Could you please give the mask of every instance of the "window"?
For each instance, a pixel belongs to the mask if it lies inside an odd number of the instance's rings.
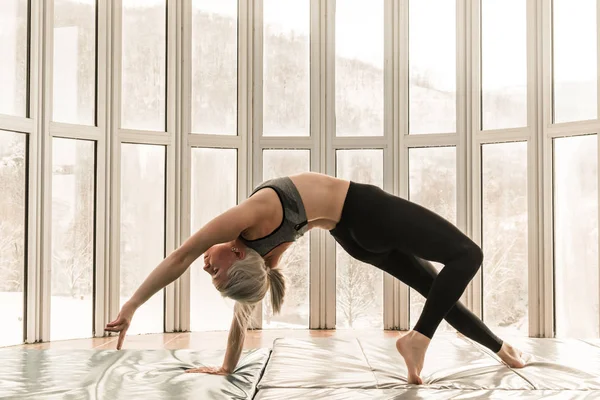
[[[555,301],[556,337],[593,338],[600,337],[599,303],[600,293],[598,257],[598,190],[597,135],[554,139],[554,247]]]
[[[527,197],[527,142],[517,142],[515,143],[492,144],[482,146],[482,203],[483,246],[484,258],[482,270],[483,282],[483,318],[486,324],[496,332],[509,335],[528,335],[528,220]]]
[[[86,125],[96,125],[96,4],[95,0],[54,0],[54,7],[53,99],[52,108],[54,121],[66,123]]]
[[[383,118],[384,106],[384,0],[336,0],[335,42],[335,110],[336,132],[337,136],[383,136],[384,132]]]
[[[121,57],[122,61],[121,70],[121,128],[128,129],[158,131],[166,131],[166,87],[167,45],[167,6],[165,0],[122,0],[122,48]]]
[[[409,200],[425,207],[438,214],[456,225],[456,184],[457,180],[456,173],[456,147],[435,147],[433,148],[414,148],[409,150]],[[410,288],[410,325],[414,326],[419,318],[426,300],[421,294]],[[443,320],[438,329],[440,331],[453,329]],[[432,262],[439,272],[444,265]]]
[[[361,262],[348,255],[336,242],[336,317],[336,328],[383,328],[383,272],[373,266]],[[336,176],[340,178],[383,187],[383,150],[378,149],[366,150],[336,150]]]
[[[409,5],[409,129],[410,134],[435,133],[450,133],[456,131],[456,5],[455,0],[410,0]]]
[[[93,282],[95,239],[94,223],[95,219],[95,142],[82,140],[52,138],[52,234],[51,247],[51,323],[50,340],[57,340],[90,337],[92,333],[93,301]]]
[[[0,93],[0,114],[5,114],[26,117],[27,98],[28,50],[27,42],[28,36],[28,0],[5,0],[0,3],[0,27],[0,42],[2,46],[0,50],[0,79],[2,79],[2,89]]]
[[[592,119],[597,118],[597,21],[596,0],[581,0],[574,3],[568,0],[553,0],[553,68],[554,76],[553,91],[554,97],[553,107],[555,123]]]
[[[310,136],[310,1],[304,0],[264,0],[263,92],[263,136]]]
[[[299,328],[308,328],[309,322],[309,257],[310,231],[294,243],[283,255],[278,266],[283,269],[286,279],[286,295],[280,315],[273,315],[269,294],[263,302],[263,328],[276,328],[280,329]],[[263,180],[310,171],[310,150],[263,150]]]
[[[26,174],[27,162],[27,135],[4,131],[0,131],[0,184],[3,194],[0,198],[0,277],[0,319],[4,327],[0,332],[0,346],[13,345],[23,342],[24,313],[23,311],[25,284],[24,280],[26,228],[25,223],[27,178]]]
[[[481,11],[481,42],[482,129],[497,129],[514,128],[527,126],[527,2],[522,0],[482,0]]]
[[[237,135],[237,88],[238,42],[237,38],[238,26],[238,0],[192,0],[192,84],[191,88],[192,132],[207,134]]]
[[[166,187],[165,174],[165,147],[157,145],[125,144],[121,145],[121,198],[120,221],[120,301],[122,306],[128,300],[147,277],[165,257],[165,191]],[[128,332],[132,334],[145,333],[156,333],[164,331],[164,291],[161,290],[139,308]]]
[[[191,231],[192,235],[212,219],[237,204],[237,149],[192,148],[191,191]],[[232,321],[234,304],[232,300],[223,298],[213,285],[210,275],[203,270],[203,255],[191,266],[191,331],[216,330],[228,330]]]

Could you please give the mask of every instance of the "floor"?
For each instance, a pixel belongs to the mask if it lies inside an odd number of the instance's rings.
[[[166,349],[171,350],[182,349],[205,350],[225,349],[228,331],[213,331],[211,332],[173,333],[140,335],[127,336],[122,349]],[[244,349],[271,347],[275,339],[284,337],[298,339],[321,338],[331,337],[341,339],[370,338],[387,338],[398,337],[403,332],[395,331],[386,331],[378,329],[371,330],[249,330],[244,343]],[[110,337],[57,341],[8,347],[12,349],[76,349],[80,350],[87,349],[112,349],[116,347],[117,336]]]

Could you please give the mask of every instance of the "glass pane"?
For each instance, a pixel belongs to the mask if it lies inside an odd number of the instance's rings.
[[[54,0],[54,7],[53,101],[52,105],[53,121],[67,123],[86,125],[96,125],[96,0]]]
[[[121,199],[120,222],[120,297],[121,306],[128,300],[147,277],[165,257],[165,147],[156,145],[121,144]],[[128,333],[132,334],[145,333],[159,333],[164,331],[164,291],[160,290],[138,309]]]
[[[598,257],[598,184],[597,135],[554,139],[554,264],[556,333],[557,337],[588,338],[600,338],[599,302],[600,292]]]
[[[263,303],[263,328],[289,329],[294,328],[308,328],[309,322],[309,256],[310,232],[302,237],[287,250],[283,254],[279,264],[285,274],[287,287],[285,300],[280,314],[273,315],[270,305],[270,293]],[[263,150],[263,180],[310,171],[310,150]]]
[[[52,138],[52,231],[51,250],[52,254],[51,273],[51,323],[50,340],[92,337],[94,252],[95,190],[95,143],[91,141]]]
[[[358,261],[346,253],[347,252],[336,242],[336,328],[383,328],[383,272],[373,266]],[[362,183],[371,184],[383,187],[383,150],[376,149],[372,150],[336,150],[336,176],[342,179],[351,180]]]
[[[500,129],[522,127],[527,126],[527,5],[524,0],[482,0],[481,42],[482,129]],[[510,23],[510,29],[506,28]]]
[[[192,132],[206,134],[237,135],[237,82],[238,17],[237,0],[192,0],[192,88],[191,110],[192,114]]]
[[[0,90],[0,114],[5,114],[26,117],[27,96],[28,48],[27,44],[28,34],[28,0],[2,0],[0,4],[0,41],[1,45],[0,50],[0,79],[2,83],[2,90]]]
[[[264,0],[263,89],[263,136],[310,136],[310,118],[310,1],[304,0]]]
[[[483,282],[483,319],[490,328],[500,335],[528,335],[528,219],[527,196],[527,142],[482,145],[482,207],[483,245],[484,258],[482,270]]]
[[[25,240],[26,229],[25,224],[27,178],[26,174],[27,162],[27,148],[26,135],[10,132],[0,131],[0,186],[3,194],[0,198],[0,319],[4,327],[0,331],[0,346],[13,345],[23,343],[24,312],[23,314],[24,294]]]
[[[166,131],[166,89],[167,45],[166,41],[167,31],[167,9],[165,0],[122,0],[122,37],[121,127],[125,129],[160,131]]]
[[[335,42],[335,101],[336,135],[341,136],[383,136],[384,132],[383,118],[384,106],[384,0],[336,0]]]
[[[593,119],[597,119],[597,23],[596,0],[580,0],[576,2],[569,0],[553,0],[553,28],[554,118],[554,123]]]
[[[191,191],[191,234],[195,233],[213,218],[233,207],[237,204],[237,149],[193,148],[192,152]],[[210,276],[203,269],[203,255],[191,266],[191,331],[228,330],[232,320],[234,302],[230,299],[223,298],[213,285]]]
[[[413,134],[434,133],[447,133],[456,132],[456,0],[411,0],[409,6],[409,133]]]
[[[456,157],[456,147],[440,147],[438,148],[414,148],[409,150],[409,197],[410,201],[417,203],[433,211],[454,224],[456,224],[456,198],[457,194]],[[410,325],[414,326],[419,319],[426,299],[415,290],[410,289]],[[454,330],[443,320],[437,331]],[[431,262],[438,271],[444,266],[438,263]]]

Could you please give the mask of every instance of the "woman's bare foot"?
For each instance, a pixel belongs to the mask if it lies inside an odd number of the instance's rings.
[[[508,344],[509,343],[504,342],[501,349],[497,354],[502,360],[505,363],[512,368],[522,368],[526,365],[522,358],[522,352]]]
[[[423,382],[420,376],[424,362],[425,354],[431,339],[416,331],[411,331],[398,339],[396,343],[397,349],[405,361],[408,373],[408,384],[422,384]]]

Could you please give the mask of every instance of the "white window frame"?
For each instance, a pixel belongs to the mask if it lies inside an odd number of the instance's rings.
[[[123,0],[113,0],[111,18],[112,38],[112,47],[111,51],[112,61],[110,67],[112,79],[110,128],[111,152],[110,173],[111,177],[110,216],[110,246],[108,247],[110,263],[105,266],[109,276],[108,289],[105,293],[105,306],[109,311],[97,322],[102,325],[116,317],[120,309],[120,229],[121,181],[121,145],[125,143],[143,145],[160,145],[165,147],[166,172],[165,177],[165,223],[164,230],[165,256],[177,248],[180,240],[177,230],[177,221],[181,221],[181,210],[177,200],[181,182],[177,161],[180,151],[178,145],[180,138],[178,111],[179,107],[177,83],[179,78],[180,50],[177,22],[179,18],[178,2],[166,0],[166,57],[167,63],[166,74],[165,131],[153,131],[130,129],[122,129],[121,124],[122,25]],[[164,289],[164,309],[163,322],[164,332],[175,332],[178,306],[179,282],[173,282]],[[103,336],[105,332],[97,332],[97,336]]]
[[[398,194],[404,198],[409,198],[409,149],[432,147],[454,147],[456,151],[456,203],[457,227],[467,235],[472,236],[472,198],[473,188],[471,183],[473,175],[472,165],[473,161],[468,146],[472,142],[471,127],[468,117],[470,113],[469,106],[471,99],[469,88],[468,75],[469,61],[471,54],[468,39],[470,33],[469,18],[469,9],[467,0],[456,0],[456,122],[455,133],[431,133],[409,134],[409,20],[409,0],[401,0],[400,5],[400,24],[399,51],[400,78],[398,84],[401,95],[397,113],[400,117],[399,137],[400,149],[400,190]],[[399,318],[401,330],[410,330],[410,296],[409,287],[403,283],[396,283],[400,286],[399,297],[400,311]],[[466,306],[471,308],[473,296],[473,288],[470,284],[465,291]]]
[[[397,123],[394,119],[398,97],[396,67],[394,53],[394,46],[397,42],[393,23],[398,20],[398,4],[391,0],[378,0],[384,2],[384,19],[383,23],[384,37],[384,58],[383,62],[384,86],[384,123],[382,136],[373,136],[349,137],[336,135],[335,72],[335,48],[336,0],[326,1],[324,23],[326,32],[325,43],[325,96],[322,102],[325,106],[319,111],[325,120],[325,132],[320,132],[325,138],[324,151],[320,172],[336,177],[336,154],[337,150],[360,149],[383,150],[383,190],[397,194],[399,189],[398,174],[393,166],[398,154],[394,140]],[[325,268],[325,305],[320,308],[325,310],[325,316],[320,319],[326,323],[317,328],[330,329],[336,328],[336,242],[332,236],[322,231],[322,240],[324,240],[325,262],[321,269]],[[384,329],[392,329],[399,325],[401,310],[398,300],[402,293],[397,281],[390,275],[382,271],[383,276],[382,323]]]
[[[320,135],[319,112],[317,108],[320,101],[319,75],[320,45],[318,41],[320,29],[320,16],[318,0],[307,0],[310,4],[309,52],[311,61],[309,73],[310,97],[310,128],[309,136],[291,137],[263,136],[263,56],[264,4],[263,0],[254,0],[249,2],[253,7],[253,17],[249,22],[252,27],[253,36],[252,47],[253,51],[252,68],[253,90],[249,94],[252,98],[252,120],[251,124],[252,138],[249,148],[252,152],[252,174],[249,180],[252,184],[248,188],[248,194],[258,185],[262,182],[263,170],[263,151],[269,149],[281,149],[308,150],[310,170],[316,171],[320,170],[319,143]],[[312,231],[310,235],[309,288],[309,328],[321,326],[321,322],[314,318],[324,313],[319,310],[321,301],[319,283],[319,276],[321,263],[319,258],[320,236],[316,231]],[[263,312],[261,302],[255,310],[252,328],[261,328]]]
[[[91,335],[98,335],[98,329],[103,329],[98,319],[104,312],[103,298],[102,294],[105,289],[104,263],[106,254],[101,250],[105,248],[106,230],[106,200],[105,191],[107,179],[106,170],[107,148],[107,126],[106,122],[107,112],[106,104],[107,94],[107,34],[106,25],[102,22],[107,20],[107,8],[105,2],[96,1],[96,51],[97,55],[96,72],[97,79],[96,94],[96,126],[61,123],[52,121],[53,77],[54,0],[48,0],[38,10],[42,15],[44,31],[41,35],[44,65],[42,67],[42,92],[40,120],[41,143],[37,155],[42,160],[40,189],[41,210],[40,231],[40,247],[38,255],[41,259],[42,267],[36,271],[40,283],[35,294],[39,315],[34,322],[35,329],[28,337],[28,341],[50,341],[51,262],[52,180],[52,139],[56,137],[80,140],[87,140],[95,142],[96,163],[95,224],[97,229],[94,233],[95,247],[94,271],[96,288],[94,310],[95,319],[90,330]]]
[[[238,107],[236,136],[191,134],[191,0],[168,0],[166,132],[120,129],[121,18],[122,0],[108,2],[97,0],[97,126],[85,126],[52,122],[53,34],[53,0],[42,2],[30,0],[29,107],[27,117],[0,115],[0,129],[28,135],[26,294],[26,343],[50,340],[50,310],[52,138],[57,137],[95,141],[97,158],[96,197],[94,337],[105,336],[104,326],[119,313],[120,143],[164,145],[166,149],[165,252],[170,253],[190,236],[191,148],[198,147],[236,148],[238,156],[237,201],[241,202],[261,180],[263,149],[310,149],[310,170],[335,175],[335,150],[359,148],[384,149],[384,189],[405,199],[408,195],[408,156],[410,148],[455,146],[457,157],[457,227],[481,245],[481,145],[526,140],[528,147],[528,255],[529,337],[554,337],[553,182],[552,139],[600,133],[600,119],[554,124],[552,118],[552,0],[527,0],[527,48],[528,110],[527,127],[516,129],[480,130],[480,1],[456,0],[456,80],[456,133],[408,134],[408,0],[385,0],[384,38],[385,42],[384,136],[378,137],[335,137],[335,0],[310,0],[310,9],[310,137],[262,137],[262,0],[238,0]],[[325,231],[311,231],[310,250],[310,329],[335,329],[336,297],[335,240]],[[409,287],[384,272],[383,329],[409,330]],[[190,330],[190,282],[189,271],[165,290],[165,332]],[[477,315],[482,316],[482,284],[480,271],[465,292],[466,305]],[[261,328],[262,311],[258,309],[251,327]],[[597,1],[597,19],[600,23],[600,0]],[[598,65],[600,69],[600,39],[598,43]]]
[[[540,188],[538,194],[541,199],[542,209],[538,231],[543,238],[538,249],[539,259],[543,262],[538,272],[540,287],[538,300],[540,307],[538,314],[539,331],[529,335],[544,337],[555,337],[554,282],[554,245],[553,172],[554,167],[553,152],[553,139],[561,137],[574,137],[589,134],[600,135],[600,96],[597,101],[598,105],[597,119],[562,123],[554,123],[552,113],[553,108],[552,87],[553,81],[552,0],[537,0],[536,4],[538,28],[538,44],[542,51],[538,53],[537,81],[542,88],[542,98],[539,105],[537,115],[540,126],[538,150],[540,154],[537,165],[539,169],[537,181]],[[600,1],[596,1],[596,17],[598,37],[600,37]],[[600,75],[600,40],[597,40],[597,67]],[[600,79],[597,79],[597,94],[600,94]],[[598,161],[600,165],[600,141],[598,141]],[[600,251],[598,267],[600,269]],[[600,183],[600,173],[598,177]],[[598,205],[600,211],[600,201]]]
[[[180,22],[182,27],[180,45],[181,60],[189,60],[184,63],[180,62],[181,85],[178,97],[180,104],[180,156],[182,161],[180,167],[181,197],[178,201],[181,207],[179,233],[179,244],[183,243],[192,233],[190,217],[191,213],[191,154],[193,148],[212,148],[235,149],[237,153],[237,199],[238,203],[244,200],[251,190],[252,174],[251,167],[253,158],[251,142],[252,128],[252,79],[253,60],[252,47],[254,6],[251,1],[238,0],[238,18],[237,81],[237,135],[217,135],[192,132],[191,100],[192,71],[191,67],[192,53],[192,0],[184,0],[181,4]],[[176,322],[175,331],[190,331],[191,295],[191,273],[189,268],[178,281]]]
[[[24,184],[27,190],[26,209],[26,227],[24,239],[26,243],[26,253],[24,257],[25,278],[23,282],[23,290],[25,298],[23,337],[24,342],[34,342],[39,336],[39,331],[41,324],[41,300],[39,294],[42,282],[41,273],[40,251],[43,239],[41,234],[42,216],[42,194],[43,161],[40,154],[44,139],[42,122],[41,85],[43,78],[43,71],[39,64],[43,58],[42,48],[43,34],[41,30],[43,14],[43,6],[37,2],[30,0],[28,4],[30,19],[28,23],[28,34],[30,38],[30,46],[27,50],[27,54],[29,67],[27,73],[28,82],[27,95],[27,108],[25,116],[15,116],[0,114],[0,130],[26,135],[26,151],[28,175]]]
[[[537,280],[531,278],[538,268],[536,251],[537,235],[536,224],[537,220],[535,188],[535,178],[537,171],[530,161],[537,156],[535,144],[535,106],[536,102],[535,81],[535,35],[534,26],[531,22],[535,15],[534,0],[526,0],[527,42],[527,105],[528,109],[527,126],[520,128],[485,130],[481,128],[482,107],[479,95],[470,98],[472,142],[471,148],[472,195],[470,215],[472,215],[471,236],[478,244],[482,245],[482,221],[483,213],[481,199],[482,186],[481,151],[483,145],[493,143],[526,142],[528,147],[528,191],[528,261],[529,331],[536,334],[538,327],[534,317],[537,313],[537,302],[531,298],[538,291]],[[471,10],[471,46],[472,56],[469,74],[471,78],[470,83],[474,93],[481,94],[482,90],[480,69],[481,55],[480,49],[481,33],[480,29],[481,23],[481,1],[470,2]],[[470,308],[480,318],[483,313],[482,269],[480,269],[472,282],[472,294]]]

